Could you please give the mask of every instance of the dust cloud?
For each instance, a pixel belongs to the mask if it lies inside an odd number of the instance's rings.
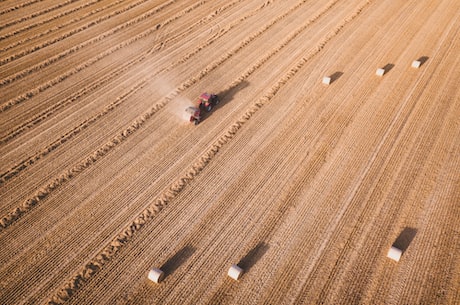
[[[167,103],[164,109],[179,121],[177,122],[189,122],[190,116],[185,110],[188,106],[195,106],[192,100],[186,97],[182,96],[177,96]],[[162,95],[166,97],[172,95],[176,88],[171,82],[163,78],[157,78],[152,84],[153,88]]]

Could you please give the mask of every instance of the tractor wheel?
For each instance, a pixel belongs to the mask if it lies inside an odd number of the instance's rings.
[[[210,112],[212,108],[212,104],[211,103],[207,106],[206,107],[206,111],[209,112]]]
[[[195,125],[198,125],[199,124],[199,120],[197,119],[195,119],[194,122]]]

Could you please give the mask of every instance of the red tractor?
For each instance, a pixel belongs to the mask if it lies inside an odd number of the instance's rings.
[[[217,105],[219,102],[218,96],[214,94],[202,93],[198,99],[196,103],[196,107],[191,106],[187,108],[186,107],[186,112],[190,114],[190,122],[194,122],[196,126],[200,121],[201,119],[201,112],[203,109],[207,112],[210,112],[212,110],[213,106]]]

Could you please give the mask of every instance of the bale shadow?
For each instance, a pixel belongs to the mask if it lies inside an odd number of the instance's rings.
[[[267,251],[269,247],[265,242],[260,242],[239,261],[237,265],[242,268],[245,272],[249,271],[262,257]]]
[[[236,93],[244,89],[249,86],[249,82],[245,80],[244,80],[235,86],[222,91],[216,93],[210,92],[209,93],[215,94],[217,95],[219,99],[219,103],[213,107],[213,108],[210,112],[202,111],[201,115],[202,117],[201,121],[204,121],[207,117],[211,116],[214,112],[226,104],[232,101]]]
[[[408,248],[417,233],[417,229],[408,227],[405,227],[403,231],[400,234],[395,241],[392,246],[397,248],[399,249],[404,253]]]
[[[333,83],[341,77],[344,73],[340,71],[336,71],[338,72],[334,72],[331,76],[330,74],[331,81],[331,85]]]
[[[181,249],[177,252],[162,265],[160,269],[164,272],[165,276],[165,278],[176,271],[185,261],[191,257],[196,250],[195,248],[189,245],[187,245]]]
[[[420,63],[420,66],[424,65],[428,60],[430,58],[427,56],[421,56],[421,57],[417,59]]]
[[[395,67],[395,65],[391,63],[386,64],[383,68],[385,70],[385,74],[386,74],[390,71]]]

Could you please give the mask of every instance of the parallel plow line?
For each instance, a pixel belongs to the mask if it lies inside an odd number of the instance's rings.
[[[419,208],[406,203],[411,202],[421,202],[425,197],[427,188],[435,188],[436,179],[428,179],[434,168],[441,167],[441,161],[438,157],[445,154],[440,153],[441,147],[451,146],[451,143],[439,143],[450,137],[439,136],[440,132],[453,129],[446,128],[450,122],[453,105],[448,105],[442,109],[434,103],[429,103],[433,99],[411,97],[416,103],[413,113],[409,113],[408,122],[402,131],[403,135],[396,138],[388,158],[379,173],[379,185],[385,185],[381,187],[378,186],[365,197],[367,202],[378,202],[378,206],[366,207],[359,215],[359,219],[350,234],[347,243],[354,244],[354,247],[348,246],[345,252],[350,252],[364,244],[383,245],[389,242],[382,243],[382,236],[395,237],[397,228],[402,228],[407,221],[409,213],[413,214]],[[338,270],[333,270],[333,279],[329,279],[326,284],[327,290],[321,294],[323,300],[327,295],[332,295],[337,299],[348,301],[344,303],[376,303],[368,298],[375,295],[377,288],[390,296],[385,299],[391,300],[394,295],[398,296],[397,300],[402,301],[401,296],[409,295],[413,296],[413,290],[406,294],[402,292],[398,283],[384,280],[385,271],[383,269],[389,265],[371,253],[370,256],[360,251],[360,256],[370,257],[371,259],[363,261],[359,260],[357,252],[348,259],[344,258],[351,253],[341,253],[337,262],[337,268],[344,270],[339,274]],[[348,294],[343,291],[327,291],[336,287],[333,282],[338,282],[345,277],[355,279],[349,283],[347,288],[358,293],[354,294]],[[416,272],[410,271],[412,263],[401,268],[408,272],[399,271],[405,275]],[[410,185],[398,184],[398,181],[413,181]],[[360,293],[359,289],[368,290],[367,297]],[[407,144],[410,138],[418,138],[417,142]],[[379,234],[371,234],[372,230],[379,227]],[[364,219],[373,219],[379,220],[370,224]],[[403,300],[406,304],[419,302],[420,301]],[[362,283],[370,283],[374,287],[370,289]],[[424,173],[428,167],[432,171],[428,174]],[[394,294],[391,288],[395,288],[399,291]],[[430,266],[426,267],[418,270],[429,270]],[[425,123],[421,126],[417,125],[420,121]],[[436,161],[440,161],[437,165],[433,166]],[[421,116],[428,120],[420,120]],[[385,182],[388,178],[391,182]],[[385,194],[384,200],[381,194]],[[419,226],[420,229],[427,226]],[[358,275],[367,274],[363,277]],[[376,280],[375,274],[379,275]],[[397,180],[392,178],[397,176]]]
[[[1,11],[0,10],[0,15],[1,15],[20,9],[29,6],[38,2],[41,2],[45,0],[32,0],[19,4],[15,5],[14,7],[10,7]]]
[[[453,37],[458,36],[454,23],[444,29],[443,34],[438,43],[438,47],[426,68],[426,81],[417,86],[422,89],[422,93],[413,97],[420,105],[427,120],[421,120],[419,115],[413,121],[412,131],[405,132],[409,134],[419,131],[418,146],[410,155],[410,160],[403,165],[410,164],[417,170],[411,168],[402,170],[404,176],[399,181],[412,181],[411,191],[397,186],[392,205],[386,208],[381,214],[390,219],[402,219],[390,226],[384,226],[388,236],[394,236],[396,228],[400,228],[409,221],[425,232],[431,232],[436,235],[441,225],[432,222],[426,217],[431,213],[434,206],[438,206],[441,202],[431,205],[434,190],[440,189],[440,185],[449,187],[449,183],[439,182],[440,174],[453,159],[455,142],[451,139],[459,139],[455,116],[458,112],[459,96],[454,94],[455,72],[456,63],[451,62],[447,68],[444,59],[452,57],[457,48],[453,43],[448,50],[441,51],[439,47],[444,46],[449,42],[456,41]],[[376,295],[386,295],[388,300],[398,300],[407,303],[421,303],[418,295],[412,292],[424,290],[419,281],[416,287],[410,286],[402,288],[398,283],[384,280],[390,274],[385,269],[387,265],[377,261],[370,267],[372,263],[368,261],[365,267],[374,270],[373,284],[367,293],[364,303],[376,303],[372,298]],[[423,253],[416,254],[412,252],[410,261],[399,270],[399,274],[405,274],[404,278],[399,278],[398,281],[403,281],[407,278],[414,278],[423,279],[419,270],[430,270],[430,263],[420,266],[420,257],[430,257]],[[408,202],[424,202],[429,204],[416,206],[404,204]],[[451,80],[448,85],[441,83],[448,75]],[[421,129],[415,124],[419,122],[425,122]],[[437,228],[435,231],[428,228],[432,225]],[[434,237],[428,240],[442,240]],[[436,67],[434,72],[429,66]],[[438,263],[444,264],[445,262],[438,261]],[[439,300],[440,304],[446,302]],[[451,20],[459,20],[457,17]],[[435,169],[444,168],[439,171]],[[442,248],[438,245],[438,250]],[[438,271],[444,267],[439,267]]]
[[[46,35],[78,21],[82,20],[94,14],[116,5],[126,0],[118,0],[107,5],[101,8],[96,9],[90,12],[73,19],[65,23],[61,23],[53,28],[48,29],[48,30],[36,35],[32,36],[31,35],[24,39],[4,47],[0,49],[1,53],[10,49],[33,39],[42,37]],[[93,1],[85,3],[79,6],[60,13],[49,18],[24,27],[5,34],[0,36],[0,41],[42,25],[46,24],[50,22],[66,16],[73,13],[102,1],[104,0],[93,0]]]
[[[20,52],[4,58],[0,59],[0,66],[12,61],[20,58],[44,48],[61,41],[83,31],[128,11],[148,1],[149,0],[141,0],[125,7],[114,11],[108,14],[98,18],[96,20],[90,21],[80,27],[75,28],[59,36],[23,50]],[[54,28],[50,29],[35,36],[30,36],[26,39],[4,49],[6,50],[38,37],[44,36],[68,25],[83,19],[87,16],[95,14],[103,10],[111,7],[122,2],[122,0],[120,0],[104,7],[93,11],[78,19],[71,20],[70,22],[61,24]],[[112,31],[101,38],[97,39],[92,42],[87,41],[86,43],[91,44],[116,33],[127,26],[118,26]],[[148,16],[143,15],[134,21],[128,21],[127,24],[131,25],[140,22],[148,17],[153,13],[147,12]],[[156,8],[152,10],[157,14]],[[169,4],[176,1],[172,1],[166,4]],[[87,45],[81,45],[80,48],[81,48]]]
[[[0,25],[0,30],[5,28],[25,21],[39,16],[60,8],[77,1],[80,1],[78,0],[68,0],[64,2],[53,6],[51,6],[43,10],[27,15],[15,20]],[[12,8],[7,9],[1,12],[0,11],[0,15],[3,14],[19,9],[23,8],[32,4],[36,2],[40,2],[44,0],[34,0],[24,4],[18,5]]]
[[[3,112],[11,107],[31,98],[35,95],[63,81],[69,77],[99,61],[112,53],[137,41],[157,31],[160,27],[168,24],[185,15],[194,9],[201,5],[201,2],[199,4],[184,10],[180,13],[170,18],[163,22],[159,23],[156,27],[143,32],[130,39],[119,44],[93,58],[88,60],[84,63],[65,73],[17,97],[6,102],[0,106],[0,112]],[[34,66],[17,74],[15,77],[22,78],[33,72],[39,71],[64,57],[79,50],[82,45],[88,45],[83,43],[55,56],[48,60]],[[96,40],[92,40],[87,43],[91,43],[104,39],[106,34],[102,34],[103,37],[96,38]],[[131,24],[124,24],[119,27],[126,27]],[[163,6],[156,9],[159,11],[163,8]],[[3,79],[8,83],[11,82],[7,79]]]
[[[306,175],[307,181],[303,181],[301,185],[305,185],[307,182],[308,184],[308,176],[310,175]],[[295,193],[291,195],[293,196],[289,196],[288,198],[293,198],[293,197],[298,191],[298,189],[297,189],[293,191]],[[304,300],[309,298],[302,298],[297,301],[292,302],[295,303],[301,300]],[[297,228],[301,225],[299,223],[299,226],[294,225],[291,227],[295,228]],[[312,245],[304,245],[305,248],[307,248],[311,246]],[[271,296],[271,300],[276,303],[276,302]],[[353,115],[354,111],[349,113],[351,114],[349,115]],[[264,234],[265,237],[265,234],[270,234],[270,231]],[[268,227],[271,228],[273,227],[273,223],[272,225]],[[314,162],[315,166],[319,166],[315,163],[317,162]],[[277,280],[282,282],[284,282],[280,279]],[[303,219],[305,218],[299,217],[299,219]],[[280,208],[280,213],[282,210],[282,208]],[[334,142],[336,142],[336,140],[331,141]],[[287,202],[284,199],[283,202]],[[289,201],[292,199],[288,199],[290,200],[286,200]],[[292,234],[295,234],[293,231]],[[296,261],[300,261],[298,260],[293,260]],[[353,18],[356,17],[355,15]],[[281,301],[281,300],[282,299],[278,300]],[[276,220],[279,221],[281,220]],[[320,160],[319,158],[318,160]],[[301,246],[300,248],[302,248]],[[290,269],[289,267],[288,269]],[[356,108],[355,109],[356,111]],[[282,213],[281,214],[282,216]],[[228,294],[228,291],[227,292]]]
[[[102,117],[110,112],[120,105],[136,92],[148,84],[148,77],[136,84],[110,104],[101,112],[91,118],[84,121],[34,155],[25,159],[0,175],[0,185],[4,183],[38,161],[85,129]],[[197,76],[186,81],[171,94],[166,97],[163,102],[159,103],[154,106],[144,115],[133,123],[137,127],[134,129],[140,129],[139,122],[144,123],[146,119],[153,115],[167,104],[171,100],[181,92],[195,83],[217,67],[227,59],[231,57],[237,52],[247,45],[249,41],[245,40],[239,47],[228,53],[216,63],[213,64],[211,68],[207,68],[199,72]],[[155,74],[171,69],[175,66],[186,61],[194,54],[198,52],[215,40],[210,40],[207,44],[199,47],[193,52],[183,57],[183,58],[166,69],[162,70]],[[35,124],[52,114],[56,110],[51,107],[50,111],[46,111],[40,116],[34,119],[33,123]],[[18,128],[0,141],[6,141],[12,138],[28,126],[22,126]],[[66,103],[70,103],[78,97],[94,88],[95,84],[89,90],[85,89],[76,96],[73,96],[65,100]],[[0,225],[10,222],[0,220]],[[130,67],[124,67],[121,71],[117,71],[117,74]],[[109,80],[106,80],[96,86],[99,86]],[[13,214],[19,215],[18,211]],[[228,32],[225,30],[222,35]],[[40,196],[37,193],[35,197]],[[60,108],[64,106],[58,105]],[[251,40],[255,39],[254,36]]]
[[[138,58],[121,66],[97,81],[86,87],[79,90],[65,99],[50,107],[19,125],[17,126],[0,139],[0,144],[5,143],[14,138],[26,130],[41,122],[52,115],[53,113],[103,85],[106,84],[133,66],[145,60],[148,56],[161,49],[169,42],[180,38],[184,36],[186,32],[181,32],[173,37],[157,44],[151,49],[138,56]],[[245,17],[240,19],[211,39],[207,40],[206,44],[201,45],[191,52],[187,54],[178,61],[165,68],[163,68],[155,72],[149,79],[159,75],[160,73],[169,71],[180,64],[184,63],[193,56],[206,47],[225,34],[240,22],[246,19],[251,15],[253,15],[263,7],[261,7],[252,12]],[[201,20],[186,30],[188,32],[197,26],[206,22],[220,13],[244,0],[237,0],[226,5],[211,15]],[[147,80],[145,79],[134,86],[139,90],[147,84]],[[1,176],[0,177],[0,184],[2,183]]]
[[[141,15],[111,29],[89,40],[83,42],[70,48],[39,63],[1,80],[0,83],[0,87],[18,80],[30,74],[50,65],[83,48],[91,45],[117,33],[148,18],[164,9],[166,7],[176,2],[176,0],[172,0],[156,7]],[[148,0],[141,0],[137,2],[103,16],[94,21],[89,22],[78,28],[72,30],[58,37],[35,46],[29,49],[0,60],[0,65],[3,65],[13,60],[24,56],[65,39],[73,35],[89,28],[117,15],[119,15],[126,12]],[[206,1],[203,1],[199,4],[202,4]]]
[[[215,225],[224,229],[231,224],[221,223],[229,215],[241,214],[251,218],[252,228],[245,228],[244,246],[240,241],[237,248],[227,248],[225,241],[231,236],[238,236],[243,233],[239,231],[213,234],[219,237],[219,241],[212,240],[210,244],[199,246],[208,249],[215,247],[220,248],[225,247],[233,258],[241,258],[257,245],[266,242],[272,236],[279,224],[285,220],[285,214],[294,203],[294,197],[299,197],[303,189],[310,183],[325,162],[327,151],[331,148],[330,145],[321,145],[324,130],[335,117],[331,117],[328,123],[322,124],[320,128],[310,128],[312,123],[316,126],[311,117],[305,117],[305,112],[300,110],[289,115],[289,124],[283,124],[283,130],[280,130],[275,141],[264,144],[265,148],[262,154],[258,154],[257,163],[240,173],[246,178],[239,180],[238,184],[232,185],[231,189],[245,189],[246,198],[239,198],[237,202],[251,202],[251,204],[234,205],[237,207],[219,206],[215,207],[215,211],[207,214],[205,219],[200,219],[201,224],[205,223],[207,228],[211,228]],[[207,304],[220,304],[241,303],[229,297],[236,295],[237,287],[221,282],[217,290],[207,289],[210,293],[210,300]],[[251,183],[252,177],[246,174],[256,171],[259,178],[255,188],[251,190],[246,189]],[[189,234],[196,242],[207,235],[200,226],[199,231],[194,231]],[[309,143],[309,149],[305,152],[305,146],[297,144],[305,141],[305,136],[314,138]],[[303,107],[299,104],[305,103],[304,99],[299,99],[294,106],[288,105],[293,113],[294,108]],[[274,174],[277,177],[289,177],[289,183],[284,182],[271,178]],[[269,203],[264,199],[267,193],[277,194]],[[210,268],[194,261],[194,269]],[[255,205],[257,207],[264,206],[264,212],[257,212],[251,211]],[[257,169],[262,163],[264,170]],[[283,147],[282,151],[272,147]],[[293,164],[302,164],[302,166],[293,166]],[[218,219],[218,225],[212,222]],[[251,153],[246,157],[251,160]],[[241,228],[241,224],[233,227]],[[280,303],[273,299],[272,303]],[[209,271],[208,275],[214,273]],[[227,156],[230,151],[226,151]]]
[[[424,135],[423,129],[413,127],[413,130],[406,131],[403,129],[407,128],[408,120],[413,116],[414,108],[419,108],[423,109],[433,106],[428,103],[418,102],[421,94],[425,85],[421,78],[430,78],[433,76],[426,75],[429,67],[425,67],[422,76],[415,84],[410,92],[405,95],[403,100],[383,137],[370,162],[373,163],[381,163],[380,171],[377,164],[372,167],[377,167],[377,169],[370,169],[370,173],[366,174],[368,177],[363,176],[363,180],[356,186],[356,190],[346,200],[345,205],[358,206],[363,202],[367,202],[372,198],[381,196],[381,191],[378,187],[377,183],[382,183],[381,176],[385,174],[384,171],[397,173],[399,171],[388,169],[390,162],[401,161],[404,153],[400,151],[403,147],[413,147],[411,157],[407,157],[406,163],[419,164],[421,167],[424,163],[423,158],[415,163],[412,159],[419,155],[418,151],[426,154],[430,151],[429,147],[422,149],[409,142],[409,146],[405,145],[403,134],[410,134],[412,138],[417,138],[417,134]],[[319,298],[324,300],[334,286],[337,277],[342,276],[337,272],[343,272],[344,268],[338,265],[347,263],[350,264],[360,258],[356,257],[351,258],[346,256],[354,249],[347,245],[352,243],[353,237],[347,240],[346,247],[342,250],[336,260],[336,264],[329,274],[329,276],[323,287]],[[359,217],[352,231],[349,236],[355,236],[354,232],[358,230],[364,230],[364,232],[360,232],[359,236],[362,236],[362,241],[366,237],[368,241],[372,240],[369,231],[373,227],[361,228],[359,219],[365,219],[373,213],[377,213],[382,209],[387,209],[389,208],[380,206],[386,202],[381,200],[378,205],[366,206],[360,207],[358,214],[354,212],[353,218]],[[318,279],[314,276],[310,276],[303,285],[303,290],[297,299],[307,298],[305,288],[311,287],[313,281]],[[399,211],[394,207],[399,207],[405,199],[397,199],[401,201],[392,207],[393,211],[379,214],[387,215],[391,214],[393,218],[389,217],[388,219],[395,219]],[[412,172],[409,171],[403,180],[412,181],[416,180],[418,171]],[[351,224],[347,221],[337,222],[335,231],[340,232],[344,230],[344,226]],[[332,252],[334,242],[330,242],[328,246],[324,245],[326,248],[325,252]],[[317,274],[324,271],[318,271],[318,265],[309,269]],[[407,195],[407,191],[397,191],[401,198]],[[351,217],[348,211],[341,211],[340,215]],[[389,134],[397,134],[398,136],[392,140]],[[348,301],[352,303],[361,303],[357,299]],[[362,189],[362,185],[367,186],[366,191]],[[430,141],[422,141],[423,144],[428,144]],[[432,125],[427,125],[434,129],[436,124]],[[413,95],[419,91],[419,97]],[[441,122],[439,118],[433,122]],[[407,36],[405,41],[411,41]],[[339,300],[345,300],[342,295]],[[392,223],[391,222],[382,221],[382,223]],[[430,113],[427,109],[424,113]],[[366,194],[360,194],[363,192],[369,192]],[[323,238],[328,241],[331,238]],[[355,279],[361,279],[358,275]],[[356,296],[350,295],[351,299]],[[333,299],[328,301],[334,303]],[[375,160],[379,157],[382,160]],[[382,154],[386,158],[380,157]],[[376,265],[372,265],[373,270]],[[360,256],[365,255],[361,252]],[[359,196],[365,196],[364,199]],[[337,239],[337,236],[332,237]],[[389,100],[396,100],[392,98]]]
[[[258,101],[254,102],[242,116],[230,126],[227,129],[202,155],[185,173],[168,187],[141,213],[121,232],[95,257],[88,263],[75,275],[66,283],[61,287],[57,293],[47,301],[51,304],[61,304],[67,300],[116,254],[120,251],[120,248],[130,240],[135,232],[139,230],[158,213],[186,187],[195,177],[199,175],[223,147],[233,139],[238,131],[251,119],[253,115],[273,98],[277,93],[303,66],[323,49],[329,41],[339,34],[346,24],[356,18],[366,6],[369,2],[359,7],[357,11],[324,37],[314,48],[310,50],[306,56],[301,58],[294,67],[293,67],[268,90]],[[312,22],[325,13],[325,11],[314,17]],[[329,6],[331,7],[338,1],[332,1]]]
[[[284,14],[276,18],[257,32],[244,40],[235,48],[219,58],[219,59],[202,70],[195,76],[186,81],[165,98],[162,102],[156,104],[147,112],[135,121],[132,126],[122,132],[124,138],[128,135],[141,127],[145,122],[149,118],[165,106],[168,102],[176,97],[181,92],[188,88],[197,82],[245,47],[251,42],[293,11],[308,0],[304,0]],[[48,154],[96,121],[98,119],[113,110],[123,102],[130,96],[145,86],[148,82],[149,77],[139,82],[116,100],[106,107],[104,111],[83,122],[79,125],[55,141],[33,156],[26,159],[0,175],[0,185],[17,175],[22,171],[40,159]],[[267,60],[276,53],[298,34],[298,33],[288,41],[284,43],[266,58],[257,62],[252,68],[248,70],[237,80],[230,87],[236,86],[251,74]],[[17,208],[14,211],[9,213],[0,220],[0,226],[6,227],[24,212]],[[27,210],[39,201],[41,196],[39,192],[32,198],[27,200],[22,206]],[[176,65],[188,59],[191,55],[189,54],[173,65]],[[207,45],[202,45],[194,51],[197,52]],[[117,137],[112,140],[119,143]],[[211,39],[207,44],[213,43]],[[58,179],[63,181],[67,179]],[[223,35],[226,31],[222,31]],[[263,6],[258,8],[260,10]],[[339,0],[335,0],[334,3]]]
[[[422,92],[427,83],[421,81],[428,68],[426,66],[424,72],[411,91],[404,96],[404,102],[401,106],[379,145],[383,145],[379,154],[380,160],[374,161],[381,165],[373,165],[376,169],[368,175],[365,181],[360,183],[360,185],[367,185],[367,194],[362,194],[365,190],[359,190],[353,201],[366,202],[378,202],[378,205],[367,205],[360,207],[358,214],[355,209],[353,217],[359,216],[352,231],[350,232],[346,247],[341,251],[327,281],[324,285],[319,298],[323,299],[332,294],[331,290],[335,288],[335,284],[342,279],[344,270],[348,272],[359,273],[359,271],[349,266],[360,259],[355,255],[350,255],[350,251],[354,248],[349,246],[358,235],[360,244],[369,243],[374,239],[381,238],[369,233],[373,226],[362,227],[365,219],[371,219],[371,216],[377,217],[376,215],[382,214],[381,219],[389,219],[381,223],[391,223],[390,219],[396,219],[400,209],[393,210],[396,207],[402,207],[409,190],[395,187],[398,191],[397,194],[402,194],[392,205],[392,212],[382,212],[380,211],[391,208],[382,205],[389,202],[382,200],[377,200],[382,194],[381,185],[386,177],[384,176],[389,172],[394,173],[396,175],[407,176],[401,181],[414,181],[411,187],[417,189],[415,182],[419,173],[419,169],[423,166],[426,155],[430,152],[431,148],[430,146],[423,148],[420,143],[406,143],[407,139],[403,138],[408,134],[412,136],[409,137],[418,139],[420,135],[425,135],[429,134],[428,130],[424,130],[427,126],[409,126],[410,120],[426,122],[426,119],[422,120],[414,120],[412,117],[421,115],[415,112],[430,113],[426,108],[433,107],[430,103],[424,103],[420,101],[420,96],[414,96],[414,92]],[[406,169],[401,170],[395,163],[401,162],[404,164],[418,164],[416,172]],[[361,303],[363,300],[356,300],[357,295],[348,295],[349,298],[348,303]],[[434,125],[428,124],[429,128],[434,129],[437,123],[443,122],[441,116],[434,120],[432,120]],[[360,264],[370,266],[374,269],[378,262],[369,262]],[[413,36],[413,33],[405,33],[404,41],[411,41],[409,35]],[[351,278],[360,279],[361,283],[367,279],[364,277],[357,276]],[[413,159],[418,155],[422,155],[418,161],[414,162]],[[429,140],[420,142],[424,145],[429,145]],[[354,283],[349,283],[349,285],[364,286]],[[403,152],[411,147],[410,153]],[[393,141],[387,134],[392,133]],[[344,297],[343,295],[338,298],[343,301]],[[366,256],[361,251],[360,256]],[[344,229],[342,224],[339,231]],[[408,99],[411,104],[406,105]],[[394,97],[389,100],[396,100]],[[401,121],[396,125],[397,120]],[[413,6],[409,6],[413,11]],[[417,10],[414,15],[417,16]],[[308,287],[309,283],[304,286]],[[364,200],[361,196],[365,196]],[[386,141],[389,143],[382,143]]]

